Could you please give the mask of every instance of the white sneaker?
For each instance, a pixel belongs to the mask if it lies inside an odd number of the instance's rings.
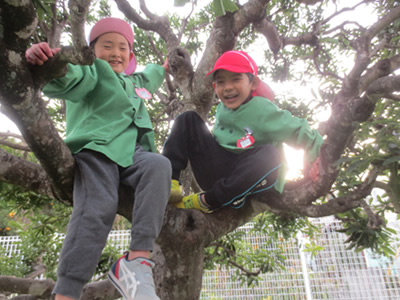
[[[113,265],[109,271],[108,276],[113,285],[117,288],[125,300],[161,300],[156,294],[152,272],[154,265],[153,261],[143,258],[139,258],[129,261],[127,259],[127,254],[118,259]]]

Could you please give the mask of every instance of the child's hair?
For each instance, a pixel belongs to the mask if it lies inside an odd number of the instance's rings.
[[[214,77],[217,70],[226,70],[235,73],[247,73],[251,82],[258,74],[258,68],[255,62],[246,52],[242,51],[236,51],[232,50],[224,53],[218,58],[212,70],[206,76],[213,74]],[[267,98],[273,102],[275,96],[272,90],[267,84],[260,80],[256,90],[251,94],[254,96],[259,96]]]
[[[133,31],[130,25],[122,19],[109,17],[99,20],[93,27],[89,35],[89,44],[93,49],[97,41],[100,36],[106,33],[112,33],[112,32],[120,34],[125,37],[128,42],[131,52],[133,48],[134,36]],[[133,54],[128,66],[124,72],[129,75],[135,71],[137,64],[136,59]]]

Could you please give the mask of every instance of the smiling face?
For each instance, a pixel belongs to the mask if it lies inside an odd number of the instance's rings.
[[[94,50],[97,58],[104,60],[109,63],[109,64],[115,72],[120,73],[124,71],[128,65],[131,58],[132,58],[132,54],[130,50],[129,44],[125,37],[117,33],[112,32],[110,33],[106,33],[100,36],[97,40],[94,46]]]
[[[237,109],[242,103],[246,101],[253,91],[256,89],[257,85],[256,83],[257,77],[252,80],[250,80],[249,76],[245,73],[235,73],[225,70],[221,69],[221,70],[216,71],[213,84],[214,89],[218,97],[228,109]]]

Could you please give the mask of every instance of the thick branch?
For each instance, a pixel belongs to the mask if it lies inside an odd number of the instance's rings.
[[[380,78],[371,83],[368,87],[364,96],[354,101],[351,109],[354,121],[363,122],[368,120],[375,108],[375,104],[383,97],[394,92],[400,92],[400,75],[395,76],[388,76]]]
[[[277,54],[283,46],[283,43],[278,31],[274,23],[270,21],[266,18],[263,19],[263,20],[254,24],[257,31],[261,33],[267,40],[270,50],[275,54]]]
[[[25,140],[40,162],[42,166],[46,171],[53,183],[59,198],[63,200],[71,200],[72,192],[72,183],[74,163],[71,153],[59,135],[50,118],[47,113],[44,103],[40,98],[35,98],[23,102],[24,105],[5,106],[7,114],[18,126]]]
[[[358,86],[361,74],[365,71],[369,63],[371,58],[370,54],[371,46],[371,40],[382,30],[400,17],[400,6],[392,9],[379,20],[374,24],[365,32],[356,41],[352,42],[352,46],[357,50],[356,63],[344,82],[343,91],[348,95],[357,93],[359,90],[354,88]]]
[[[73,43],[76,49],[80,50],[84,48],[87,44],[85,36],[85,26],[86,16],[89,10],[89,5],[90,7],[91,0],[69,0],[69,7],[71,23],[71,31],[72,35]]]
[[[146,17],[150,19],[151,20],[156,20],[158,16],[149,11],[145,2],[145,0],[139,0],[140,6],[141,11],[146,15]]]
[[[32,279],[20,278],[8,276],[0,276],[0,291],[4,293],[17,294],[24,294],[34,296],[38,296],[42,299],[48,299],[48,300],[52,299],[51,293],[55,283],[51,280],[36,280]]]
[[[0,149],[0,181],[6,182],[12,184],[21,186],[27,190],[36,192],[43,195],[46,195],[52,198],[56,198],[53,191],[51,186],[51,182],[45,172],[41,166],[25,160],[19,157],[10,154],[2,149]]]
[[[52,291],[54,287],[54,282],[51,280],[40,280],[36,279],[20,278],[9,276],[0,276],[0,293],[24,295],[12,299],[36,299],[53,300],[54,298]],[[106,299],[112,300],[113,299],[117,299],[121,297],[119,292],[114,288],[109,280],[103,280],[87,284],[84,288],[82,295],[81,300]]]
[[[371,83],[380,78],[388,75],[392,73],[400,68],[400,55],[395,55],[395,56],[385,59],[379,61],[366,71],[364,75],[360,78],[359,92],[360,94],[370,87]]]

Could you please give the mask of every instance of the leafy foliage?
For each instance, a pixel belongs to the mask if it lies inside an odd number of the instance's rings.
[[[389,257],[395,255],[395,251],[392,246],[394,241],[393,235],[397,234],[394,229],[387,227],[371,228],[368,224],[368,219],[361,209],[355,209],[339,217],[345,219],[344,228],[337,231],[344,233],[348,236],[347,240],[344,242],[348,244],[347,249],[352,249],[359,252],[365,249],[371,249],[374,253],[383,255]]]
[[[318,228],[305,218],[287,217],[280,217],[271,213],[263,213],[255,218],[249,225],[251,228],[247,234],[244,230],[239,230],[230,233],[217,241],[213,242],[210,247],[205,249],[205,269],[214,269],[218,266],[224,266],[235,270],[234,275],[235,279],[250,287],[256,285],[259,280],[259,275],[266,273],[284,269],[283,263],[286,259],[285,253],[287,249],[282,242],[294,237],[301,231],[312,237]],[[255,246],[249,241],[246,240],[246,234],[250,235],[254,232],[258,232],[257,236],[264,236],[261,247]],[[275,245],[282,245],[277,250]]]
[[[272,272],[278,269],[282,269],[285,258],[283,251],[277,250],[273,250],[271,246],[274,240],[267,237],[262,247],[256,247],[252,245],[252,243],[245,241],[244,237],[246,233],[239,230],[228,234],[218,241],[213,242],[211,246],[205,249],[205,269],[214,269],[217,265],[221,265],[235,268],[234,279],[250,286],[256,285],[259,279],[258,275],[268,272]]]

